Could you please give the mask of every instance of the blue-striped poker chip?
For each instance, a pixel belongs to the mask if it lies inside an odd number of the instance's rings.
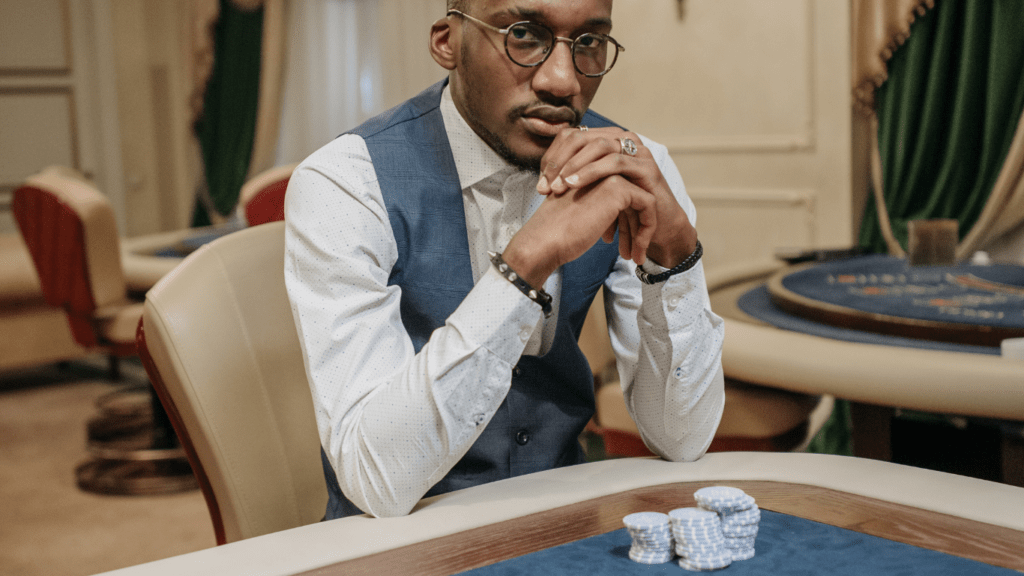
[[[698,556],[696,557],[714,556],[731,555],[733,550],[724,546],[718,547],[691,547],[679,546],[677,545],[674,550],[680,556],[685,557]]]
[[[758,532],[759,524],[752,524],[750,525],[743,525],[735,527],[727,527],[723,526],[722,531],[723,535],[727,538],[738,538],[756,536]]]
[[[722,516],[722,521],[723,525],[730,524],[755,524],[759,522],[761,517],[760,510],[755,504],[753,507],[746,510],[739,511],[728,514]]]
[[[624,525],[630,528],[643,529],[655,528],[665,525],[669,525],[670,521],[670,517],[666,514],[658,512],[640,512],[627,515],[623,519]]]
[[[703,561],[685,557],[681,557],[678,562],[679,566],[685,569],[697,571],[702,570],[715,570],[727,567],[732,563],[731,555],[729,558],[724,557],[710,561]]]
[[[727,514],[752,508],[755,504],[754,499],[738,488],[723,486],[714,486],[700,489],[694,493],[694,498],[700,507],[723,514]]]
[[[636,562],[644,564],[662,564],[671,561],[675,556],[674,551],[660,552],[638,552],[631,549],[629,553],[630,559]]]
[[[727,538],[720,534],[716,536],[707,537],[701,536],[697,537],[693,536],[678,536],[674,539],[678,545],[687,545],[704,547],[717,546],[722,546],[727,542]]]
[[[668,515],[673,524],[683,523],[686,524],[700,524],[717,522],[721,520],[716,513],[699,507],[687,507],[683,508],[678,508],[670,511]]]
[[[750,559],[754,557],[756,553],[753,547],[741,549],[736,549],[732,550],[732,561],[741,561]]]
[[[756,536],[749,536],[751,537],[733,538],[726,538],[725,546],[732,549],[736,549],[755,546],[754,545],[756,541]]]

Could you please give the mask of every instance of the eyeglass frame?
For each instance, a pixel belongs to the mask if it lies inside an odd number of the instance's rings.
[[[513,23],[505,28],[499,28],[458,10],[447,10],[446,17],[455,14],[466,18],[488,29],[503,35],[506,55],[510,61],[519,66],[527,68],[537,67],[543,64],[551,55],[557,42],[564,42],[569,44],[571,57],[575,71],[588,78],[602,77],[612,69],[617,61],[618,53],[625,51],[625,47],[607,34],[589,32],[581,34],[575,39],[557,36],[550,28],[537,22],[529,21],[521,21]],[[517,25],[528,25],[540,27],[548,31],[553,39],[550,47],[541,60],[532,64],[523,64],[512,57],[508,48],[508,32]],[[611,43],[616,49],[614,53],[612,64],[599,74],[588,74],[583,72],[577,64],[575,47],[577,42],[585,36],[594,36],[599,37]]]

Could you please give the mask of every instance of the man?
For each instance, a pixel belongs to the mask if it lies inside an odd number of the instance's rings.
[[[576,342],[586,311],[602,284],[626,403],[650,449],[670,460],[693,460],[705,452],[721,417],[724,398],[721,365],[722,321],[709,310],[691,202],[665,149],[586,111],[604,75],[614,63],[620,46],[610,37],[612,0],[449,0],[449,13],[431,27],[429,48],[434,59],[449,72],[448,80],[332,142],[303,162],[291,177],[286,204],[286,281],[312,389],[330,497],[326,519],[363,512],[378,516],[406,515],[421,497],[584,460],[577,438],[594,411],[592,376]],[[641,263],[647,284],[639,280],[634,262]]]

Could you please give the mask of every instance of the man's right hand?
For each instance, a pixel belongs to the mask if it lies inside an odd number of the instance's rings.
[[[655,197],[622,176],[612,175],[588,186],[557,195],[548,196],[530,219],[511,240],[503,253],[503,257],[510,267],[532,286],[540,288],[552,272],[560,266],[576,259],[592,247],[602,237],[607,243],[613,240],[616,229],[620,229],[620,255],[639,264],[644,262],[648,246],[657,226]]]

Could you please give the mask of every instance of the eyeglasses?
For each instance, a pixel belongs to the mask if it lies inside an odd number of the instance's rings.
[[[454,14],[464,17],[488,29],[503,34],[506,53],[512,62],[523,67],[535,67],[543,64],[552,52],[556,42],[565,42],[570,45],[574,67],[578,73],[588,77],[599,77],[604,75],[614,66],[619,52],[626,49],[608,35],[596,33],[585,33],[574,39],[558,37],[546,26],[529,21],[517,22],[503,29],[491,25],[457,10],[448,10],[447,16]],[[609,54],[609,45],[615,46]]]

